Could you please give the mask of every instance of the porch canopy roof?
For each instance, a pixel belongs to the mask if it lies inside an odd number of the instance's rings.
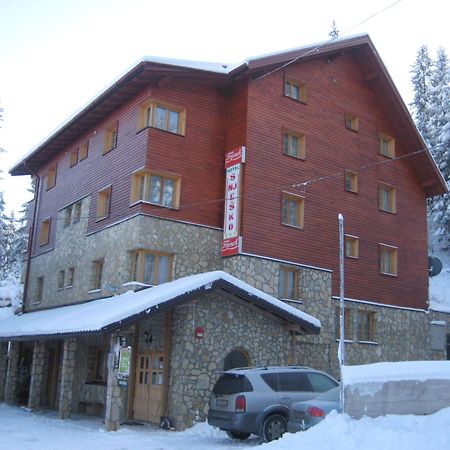
[[[273,297],[222,271],[214,271],[185,277],[137,292],[129,291],[123,294],[75,305],[67,306],[15,315],[0,320],[0,340],[29,340],[37,338],[59,338],[85,334],[100,334],[116,330],[154,313],[191,299],[206,291],[213,289],[220,289],[230,293],[242,300],[291,324],[297,326],[299,331],[305,334],[319,334],[321,325],[319,320]]]

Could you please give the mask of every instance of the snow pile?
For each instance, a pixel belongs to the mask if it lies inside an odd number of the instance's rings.
[[[375,418],[365,418],[358,420],[351,419],[348,415],[332,412],[322,422],[305,432],[285,435],[281,440],[266,444],[260,447],[269,450],[285,450],[304,449],[327,450],[379,450],[380,448],[402,450],[441,450],[450,448],[450,407],[428,416],[394,415]]]
[[[429,281],[429,286],[430,308],[436,311],[438,311],[450,313],[450,252],[440,251],[433,251],[433,255],[438,257],[442,261],[443,267],[441,273],[435,277],[431,277]]]

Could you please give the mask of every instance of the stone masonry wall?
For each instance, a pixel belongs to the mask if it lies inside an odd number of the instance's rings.
[[[143,249],[162,252],[174,255],[172,279],[179,278],[188,275],[222,268],[222,260],[219,253],[221,234],[219,230],[140,215],[119,223],[96,233],[86,236],[86,221],[80,221],[65,228],[63,219],[58,221],[55,246],[53,250],[32,259],[31,263],[29,297],[26,304],[26,311],[38,308],[59,306],[121,293],[128,289],[121,286],[125,283],[131,281],[132,250]],[[92,262],[100,259],[104,260],[102,280],[102,289],[92,290]],[[73,285],[68,287],[65,280],[63,289],[58,289],[58,275],[61,270],[67,271],[71,267],[75,268]],[[36,303],[37,277],[44,277],[43,297],[41,303]],[[89,207],[89,197],[82,202],[82,216],[87,216]]]
[[[20,344],[17,342],[12,342],[10,346],[5,386],[5,402],[9,404],[14,404],[16,400],[16,396],[18,376],[18,366],[19,360]]]
[[[331,296],[331,271],[315,269],[268,259],[241,255],[224,259],[224,270],[278,298],[279,271],[281,266],[293,267],[299,271],[299,303],[286,302],[291,305],[319,319],[322,325],[319,336],[296,336],[300,357],[299,363],[321,369],[339,378],[339,366],[337,357],[339,329],[338,310],[341,302]],[[449,314],[428,313],[424,311],[395,308],[355,301],[346,301],[345,305],[350,313],[350,336],[345,346],[346,354],[346,365],[361,364],[383,361],[422,360],[445,359],[445,352],[430,349],[430,320],[449,320]],[[374,340],[369,342],[358,340],[359,311],[371,311],[375,313],[375,329]]]
[[[209,396],[213,386],[223,368],[225,356],[234,349],[241,349],[248,355],[251,365],[279,365],[286,364],[290,361],[296,362],[292,340],[288,331],[284,330],[282,323],[246,305],[239,303],[226,293],[212,292],[198,297],[195,302],[177,307],[173,315],[172,346],[170,365],[169,394],[169,415],[178,430],[192,426],[194,420],[205,420],[207,412]],[[205,335],[201,339],[194,337],[194,331],[197,326],[203,327]]]
[[[32,409],[38,409],[41,403],[45,381],[45,366],[48,355],[45,342],[37,341],[34,344],[32,365],[31,370],[31,375],[30,388],[28,402],[28,407]]]
[[[70,418],[72,411],[72,401],[75,373],[75,364],[77,345],[76,339],[70,338],[63,341],[63,353],[61,375],[61,379],[59,403],[58,414],[60,419],[66,419]]]

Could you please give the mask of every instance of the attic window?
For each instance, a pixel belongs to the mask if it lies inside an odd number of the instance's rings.
[[[389,158],[394,158],[395,156],[395,142],[394,138],[391,137],[386,135],[380,134],[379,137],[379,148],[380,154]]]
[[[291,77],[286,76],[284,84],[284,94],[285,96],[303,103],[307,103],[307,88],[305,83]]]
[[[345,116],[345,124],[346,128],[355,131],[359,131],[359,120],[357,116],[349,113],[346,113]]]

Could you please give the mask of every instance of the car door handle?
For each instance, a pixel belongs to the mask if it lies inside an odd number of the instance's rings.
[[[283,396],[279,398],[282,400],[287,400],[291,398],[288,396]]]

